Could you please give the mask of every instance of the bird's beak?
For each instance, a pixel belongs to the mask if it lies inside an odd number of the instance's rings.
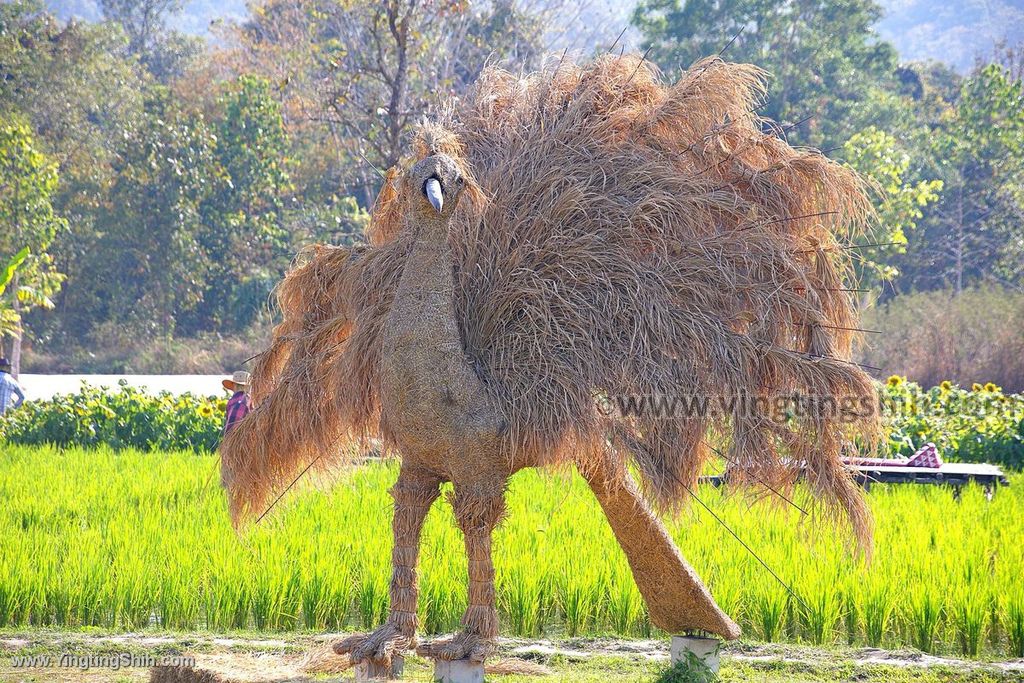
[[[431,205],[436,209],[438,213],[441,213],[443,205],[443,199],[440,182],[435,178],[429,178],[424,185],[424,191]]]

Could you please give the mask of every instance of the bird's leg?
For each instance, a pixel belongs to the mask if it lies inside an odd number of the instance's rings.
[[[628,471],[617,471],[599,461],[580,467],[580,473],[584,476],[602,508],[614,534],[628,561],[638,588],[645,601],[652,624],[670,633],[679,633],[694,630],[709,631],[731,640],[740,636],[740,629],[718,606],[696,572],[682,556],[665,527],[649,507]]]
[[[467,658],[480,663],[495,650],[498,633],[498,618],[495,601],[494,570],[491,553],[492,532],[505,511],[504,480],[495,487],[494,482],[487,483],[488,493],[456,487],[452,502],[457,521],[464,535],[468,564],[468,606],[462,620],[462,630],[454,636],[425,643],[417,649],[419,655],[437,659],[452,660]]]
[[[333,649],[339,654],[349,653],[354,664],[369,659],[389,666],[393,654],[415,648],[416,642],[418,582],[416,572],[421,532],[426,515],[440,492],[440,478],[424,471],[403,466],[397,482],[391,491],[394,502],[393,528],[394,544],[392,555],[393,572],[390,587],[390,612],[385,624],[370,634],[355,634],[336,644]]]

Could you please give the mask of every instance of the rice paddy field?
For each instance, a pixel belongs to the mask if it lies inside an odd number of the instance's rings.
[[[358,629],[377,626],[387,614],[390,546],[390,486],[398,474],[395,463],[370,464],[289,494],[270,517],[241,536],[230,527],[218,482],[216,457],[191,453],[88,450],[3,445],[0,458],[0,628],[32,627],[288,632]],[[845,537],[784,504],[759,503],[703,486],[696,494],[795,590],[795,599],[699,505],[669,523],[682,552],[705,578],[721,606],[738,620],[749,640],[820,645],[874,646],[982,658],[1024,657],[1024,479],[1017,475],[989,501],[980,489],[970,488],[956,501],[949,489],[926,486],[876,486],[868,495],[876,519],[876,545],[870,566],[850,552]],[[652,632],[627,565],[588,489],[575,474],[527,472],[512,479],[508,517],[495,538],[502,635],[528,637],[647,636]],[[421,567],[421,623],[426,634],[455,630],[465,604],[463,545],[446,501],[433,508],[425,530]]]

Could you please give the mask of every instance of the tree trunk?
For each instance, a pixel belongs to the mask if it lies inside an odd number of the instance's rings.
[[[964,215],[964,210],[963,181],[958,188],[957,216],[956,279],[955,292],[958,297],[962,293],[963,287],[964,254],[965,246]]]
[[[20,304],[17,297],[18,279],[16,275],[11,284],[13,293],[12,302],[12,307],[18,319],[17,326],[14,331],[10,361],[12,366],[11,374],[16,380],[20,372],[20,365],[22,342],[22,335],[23,329],[20,318]]]

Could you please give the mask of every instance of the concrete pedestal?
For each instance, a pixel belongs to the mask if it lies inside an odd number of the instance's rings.
[[[711,672],[718,673],[720,665],[719,649],[722,642],[718,639],[693,636],[672,636],[670,647],[671,661],[674,665],[676,662],[689,660],[690,654],[705,664]]]
[[[484,664],[466,659],[448,661],[436,659],[433,678],[434,683],[484,683]]]
[[[355,682],[384,681],[397,679],[402,675],[404,668],[404,657],[397,655],[393,655],[390,667],[379,665],[371,661],[365,661],[360,663],[355,666]]]

